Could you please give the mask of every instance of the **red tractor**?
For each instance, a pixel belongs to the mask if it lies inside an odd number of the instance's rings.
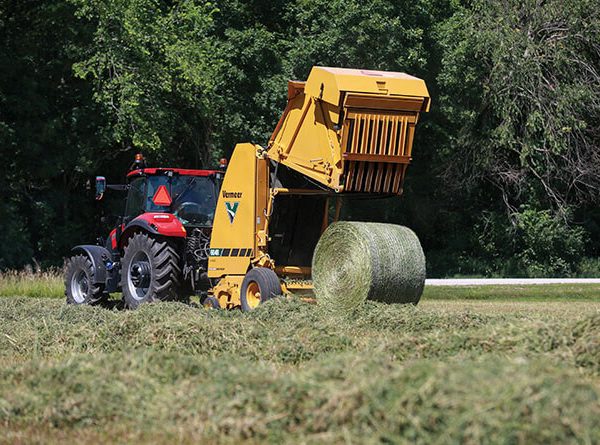
[[[96,198],[101,199],[106,189],[128,190],[125,211],[105,241],[95,245],[79,245],[74,248],[65,268],[66,299],[69,304],[99,304],[107,300],[109,293],[122,291],[125,306],[133,309],[143,303],[164,300],[184,299],[193,293],[204,295],[211,286],[207,276],[209,244],[216,204],[223,176],[223,170],[192,170],[172,168],[146,168],[142,155],[136,155],[136,160],[127,176],[127,185],[107,185],[104,177],[96,177]]]

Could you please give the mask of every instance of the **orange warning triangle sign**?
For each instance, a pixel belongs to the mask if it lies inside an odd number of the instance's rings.
[[[152,200],[156,205],[161,206],[170,206],[172,201],[169,193],[165,185],[161,185],[157,190],[154,195],[152,199]]]

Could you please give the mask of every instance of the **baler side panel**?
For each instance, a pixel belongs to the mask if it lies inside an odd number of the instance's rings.
[[[333,119],[338,119],[335,107],[327,103],[316,100],[301,93],[290,100],[290,104],[286,110],[283,120],[272,140],[269,155],[270,157],[291,167],[301,173],[320,182],[326,181],[326,185],[335,190],[338,186],[337,177],[331,176],[334,164],[341,168],[340,143],[338,134],[332,130],[334,123]]]
[[[256,155],[257,148],[254,144],[245,143],[236,145],[224,178],[217,204],[211,238],[208,266],[208,278],[219,278],[225,275],[244,275],[247,271],[251,260],[256,254],[256,199],[257,165],[258,159]]]
[[[256,207],[255,212],[255,241],[254,259],[263,256],[268,251],[268,229],[270,214],[269,216],[267,210],[269,203],[270,182],[269,179],[269,160],[264,158],[255,158],[256,165],[255,198],[255,203]]]

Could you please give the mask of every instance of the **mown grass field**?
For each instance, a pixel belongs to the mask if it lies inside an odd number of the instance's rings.
[[[551,288],[544,302],[540,286],[533,297],[488,287],[468,290],[429,289],[418,307],[369,303],[351,316],[331,315],[298,300],[275,300],[251,313],[211,311],[175,303],[146,306],[135,312],[86,307],[67,307],[61,299],[29,297],[0,297],[0,443],[178,442],[187,443],[495,443],[597,443],[600,437],[600,288],[585,287],[577,291]]]

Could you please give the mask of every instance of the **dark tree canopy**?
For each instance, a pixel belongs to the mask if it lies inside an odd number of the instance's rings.
[[[287,79],[305,79],[313,64],[404,71],[426,79],[432,98],[432,110],[419,124],[414,155],[403,198],[395,203],[364,202],[348,208],[346,215],[407,224],[415,229],[425,245],[430,275],[477,274],[566,275],[599,271],[600,210],[600,7],[593,0],[475,0],[460,2],[449,0],[287,0],[265,1],[217,0],[41,0],[37,2],[0,2],[0,147],[4,168],[0,174],[0,214],[5,216],[0,235],[0,268],[18,268],[27,264],[60,265],[71,246],[106,234],[109,223],[100,223],[100,215],[120,212],[121,198],[113,195],[113,203],[96,204],[87,185],[97,173],[119,183],[134,153],[142,150],[154,165],[209,167],[241,141],[265,144],[284,106]]]

